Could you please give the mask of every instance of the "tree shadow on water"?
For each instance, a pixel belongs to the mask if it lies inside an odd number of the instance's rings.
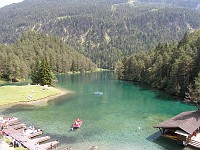
[[[180,97],[167,94],[164,90],[148,86],[148,85],[143,84],[136,82],[131,82],[132,84],[139,87],[139,91],[149,91],[154,93],[155,95],[155,99],[169,101],[181,101],[184,99]]]

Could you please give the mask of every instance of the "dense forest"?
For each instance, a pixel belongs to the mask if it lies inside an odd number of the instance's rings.
[[[174,7],[180,5],[175,3],[175,1],[171,0],[174,4],[174,6],[168,5],[150,5],[147,0],[140,0],[136,1],[126,0],[47,0],[26,0],[21,3],[4,7],[0,9],[0,43],[4,44],[13,43],[26,31],[30,30],[51,35],[59,36],[69,45],[84,55],[92,59],[99,67],[113,69],[116,62],[126,56],[131,54],[136,51],[143,50],[148,50],[154,48],[160,42],[162,43],[176,41],[180,40],[185,32],[191,32],[200,27],[200,12],[193,9]],[[190,0],[190,5],[197,5],[194,0]]]
[[[200,10],[200,0],[183,0],[185,1],[181,0],[138,0],[141,2],[157,4],[161,4],[174,5],[179,7],[183,7],[197,10]]]
[[[14,80],[20,79],[27,78],[31,71],[36,59],[45,57],[52,71],[56,73],[66,73],[70,71],[76,72],[79,71],[83,72],[87,71],[91,71],[96,69],[96,65],[92,61],[76,51],[63,42],[63,40],[58,37],[54,37],[46,35],[33,32],[27,32],[18,40],[17,40],[15,44],[5,45],[0,45],[0,77],[7,80],[11,80],[16,81]]]
[[[172,95],[176,95],[178,96],[185,97],[185,93],[189,99],[193,96],[193,98],[196,97],[200,101],[200,57],[200,29],[195,32],[190,34],[186,33],[183,37],[178,44],[173,43],[171,44],[167,43],[161,44],[159,43],[156,48],[147,52],[142,51],[142,52],[135,53],[129,57],[124,59],[117,64],[117,74],[119,79],[126,80],[143,83],[144,84],[149,85],[156,88],[164,90],[168,93]]]

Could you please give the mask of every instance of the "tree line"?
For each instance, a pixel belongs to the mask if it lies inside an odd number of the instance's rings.
[[[42,34],[39,34],[35,32],[26,32],[15,44],[5,45],[4,44],[0,45],[0,77],[6,80],[10,80],[17,81],[18,79],[22,79],[27,78],[30,73],[35,63],[36,59],[45,57],[46,60],[49,65],[51,70],[55,73],[66,73],[70,71],[75,72],[80,72],[91,71],[96,69],[96,65],[92,61],[76,51],[66,44],[63,40],[58,37],[50,36]]]
[[[189,100],[193,100],[197,102],[200,102],[200,58],[200,29],[195,32],[190,34],[186,33],[182,39],[177,43],[165,43],[163,44],[159,43],[156,48],[147,52],[142,51],[134,54],[129,57],[125,57],[123,60],[118,62],[116,66],[118,79],[131,81],[138,82],[163,90],[164,90],[169,94],[184,97],[186,101]]]

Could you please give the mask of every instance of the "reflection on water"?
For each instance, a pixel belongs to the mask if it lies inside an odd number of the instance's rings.
[[[72,146],[73,149],[80,150],[88,150],[92,148],[92,145],[98,145],[98,149],[109,150],[133,150],[137,149],[158,150],[172,150],[174,149],[179,150],[186,149],[174,142],[161,138],[157,138],[156,133],[158,130],[153,128],[153,126],[183,111],[194,110],[195,107],[186,105],[177,100],[171,98],[164,95],[160,92],[127,82],[119,81],[114,78],[113,72],[98,72],[100,73],[67,75],[58,75],[58,81],[57,86],[74,91],[75,93],[57,98],[56,100],[49,102],[47,106],[38,107],[30,106],[16,106],[5,110],[1,109],[1,113],[11,116],[18,116],[23,122],[32,123],[36,126],[44,130],[46,134],[51,136],[54,141],[58,139],[61,143],[59,149]],[[84,121],[81,128],[73,131],[69,130],[77,117]],[[95,91],[100,91],[104,93],[100,97],[94,94]]]

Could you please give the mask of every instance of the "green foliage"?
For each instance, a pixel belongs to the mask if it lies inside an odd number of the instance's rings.
[[[34,66],[32,70],[31,71],[31,79],[33,84],[37,84],[41,83],[41,79],[40,68],[41,67],[39,58],[37,58]]]
[[[160,44],[154,49],[148,52],[141,52],[135,53],[131,56],[125,60],[125,58],[119,65],[124,67],[123,73],[118,66],[117,72],[120,72],[118,78],[121,79],[133,81],[138,81],[156,88],[165,90],[168,93],[172,95],[177,95],[183,97],[189,92],[191,99],[195,101],[199,101],[200,89],[200,73],[199,75],[200,70],[200,66],[199,62],[200,58],[200,48],[199,44],[200,30],[198,30],[191,34],[186,34],[181,41],[177,44]],[[190,88],[187,87],[191,84]]]
[[[118,79],[122,80],[123,78],[124,80],[124,66],[122,62],[118,62],[116,65],[116,69],[117,71],[116,70],[117,74]]]
[[[44,58],[43,57],[41,61],[36,60],[36,61],[35,65],[31,71],[31,77],[33,84],[39,84],[43,86],[44,85],[50,85],[52,84],[53,74],[51,71],[46,59]]]
[[[114,69],[114,64],[120,60],[125,56],[128,56],[134,52],[142,50],[148,50],[154,48],[160,42],[162,43],[180,40],[186,31],[192,31],[200,27],[200,16],[198,11],[193,10],[186,9],[174,7],[170,5],[152,5],[137,2],[131,3],[127,3],[127,0],[83,0],[47,0],[26,0],[21,3],[3,8],[0,9],[0,43],[12,43],[26,31],[30,30],[51,35],[56,35],[62,38],[69,45],[84,55],[92,59],[99,67],[103,68]],[[185,4],[188,6],[188,1],[183,3],[179,0],[177,5],[175,0],[170,0],[169,4],[171,3],[179,6]],[[195,6],[197,0],[190,0],[189,3]],[[58,72],[62,71],[64,66],[57,66]],[[65,64],[63,59],[59,59],[60,63]],[[167,0],[162,1],[168,4]],[[77,60],[74,60],[75,65]],[[155,1],[162,2],[160,0]]]
[[[76,62],[77,65],[76,70],[71,71],[91,71],[95,69],[96,65],[92,61],[76,51],[68,46],[63,40],[57,37],[50,36],[33,32],[26,32],[15,44],[9,45],[0,45],[0,77],[9,80],[13,80],[27,78],[32,69],[32,77],[33,83],[36,83],[40,80],[37,78],[50,78],[44,76],[42,77],[37,74],[36,70],[40,69],[39,62],[39,58],[46,58],[46,62],[51,69],[55,73],[66,73],[70,71],[72,67],[73,63],[71,62]],[[43,70],[41,71],[45,72],[48,70]],[[42,64],[45,65],[47,64]]]
[[[41,61],[40,67],[40,71],[39,72],[41,73],[40,78],[41,76],[40,84],[43,85],[51,85],[52,80],[53,78],[52,73],[48,64],[45,58],[44,57]]]
[[[187,102],[191,102],[191,101],[197,104],[199,110],[200,108],[200,71],[197,77],[196,77],[194,81],[194,85],[189,84],[188,87],[188,92],[186,92],[185,101]]]
[[[161,4],[174,5],[180,7],[184,7],[192,9],[196,9],[200,10],[199,6],[200,0],[184,0],[186,1],[180,0],[138,0],[141,2],[145,2],[152,3]]]
[[[195,90],[193,94],[195,95],[195,99],[200,105],[200,73],[199,73],[197,78],[195,78],[195,85],[194,83]]]

